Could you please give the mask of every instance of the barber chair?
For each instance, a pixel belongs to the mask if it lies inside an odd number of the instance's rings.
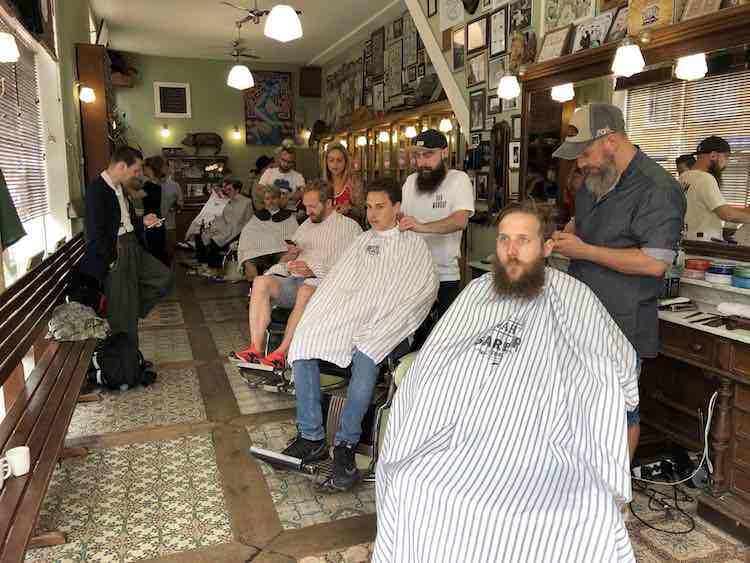
[[[396,347],[381,364],[381,375],[373,396],[371,406],[362,423],[363,435],[356,449],[358,466],[363,473],[363,480],[371,482],[375,480],[375,470],[382,444],[393,399],[398,386],[416,357],[416,352],[409,353],[409,342],[405,340]],[[255,458],[268,463],[278,469],[297,471],[309,476],[317,483],[322,484],[333,474],[333,458],[320,462],[306,464],[300,459],[284,455],[280,453],[253,446],[249,451]],[[338,429],[346,398],[346,384],[328,390],[323,385],[322,374],[321,379],[327,443],[332,446]],[[328,365],[322,362],[321,373]]]

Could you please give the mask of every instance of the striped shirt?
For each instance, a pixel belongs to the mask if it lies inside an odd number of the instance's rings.
[[[370,230],[358,237],[320,285],[307,305],[296,331],[289,353],[290,362],[300,359],[322,359],[343,367],[349,365],[354,347],[378,364],[403,340],[413,333],[426,317],[437,295],[438,281],[429,249],[423,239],[413,232],[400,232],[397,228],[383,232]]]
[[[319,280],[324,278],[338,259],[362,232],[361,227],[353,220],[343,216],[334,211],[322,223],[315,223],[308,219],[300,225],[294,237],[294,241],[302,250],[297,260],[305,262]],[[265,273],[279,275],[286,277],[290,276],[286,263],[278,263],[271,268]]]
[[[544,292],[534,300],[497,299],[491,272],[471,282],[435,327],[395,396],[376,473],[378,530],[373,562],[532,562],[635,562],[634,556],[619,506],[632,498],[625,414],[638,404],[636,352],[590,289],[567,274],[547,268]]]
[[[271,219],[261,220],[255,214],[241,231],[238,249],[238,260],[240,264],[258,257],[287,251],[287,245],[285,241],[293,239],[298,228],[297,222],[293,214],[281,221],[276,222]]]

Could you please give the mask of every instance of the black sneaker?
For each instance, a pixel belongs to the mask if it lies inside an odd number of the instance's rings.
[[[331,493],[342,492],[349,490],[359,483],[361,476],[356,466],[354,444],[342,443],[334,447],[333,462],[333,476],[327,480],[320,486],[320,490]]]
[[[299,434],[296,438],[289,443],[287,447],[282,453],[285,455],[301,459],[304,464],[325,460],[329,458],[329,454],[327,444],[325,439],[314,441],[306,439]]]

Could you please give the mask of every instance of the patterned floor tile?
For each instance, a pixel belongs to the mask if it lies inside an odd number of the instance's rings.
[[[247,320],[229,322],[208,324],[208,327],[220,356],[225,357],[233,350],[243,350],[248,347],[249,339],[249,332]]]
[[[123,392],[104,389],[100,392],[101,401],[77,404],[68,432],[68,439],[87,435],[129,431],[143,428],[207,420],[196,371],[188,368],[160,368],[155,383],[147,387],[137,387]]]
[[[332,551],[324,554],[314,556],[310,556],[299,559],[299,563],[368,563],[372,556],[373,544],[371,543],[352,546],[343,550]]]
[[[152,328],[166,326],[184,325],[185,323],[183,316],[182,309],[179,303],[174,301],[169,301],[158,303],[145,319],[142,319],[139,323],[139,328]]]
[[[193,359],[192,349],[191,348],[187,331],[185,328],[169,327],[164,327],[157,331],[139,331],[139,341],[140,349],[146,359],[158,364],[170,362],[188,361]]]
[[[336,494],[323,494],[318,492],[313,481],[299,473],[288,471],[278,471],[269,467],[266,463],[259,462],[264,475],[281,523],[285,529],[300,528],[375,512],[375,483],[362,483],[351,492]],[[260,447],[280,452],[297,433],[294,421],[263,425],[248,429],[252,443]]]
[[[287,395],[272,393],[259,389],[251,389],[240,375],[240,370],[230,363],[223,365],[241,413],[244,414],[251,414],[291,408],[294,408],[295,404],[294,398]]]
[[[233,320],[243,321],[247,322],[248,315],[247,308],[247,296],[243,297],[235,297],[224,299],[215,299],[198,301],[205,321],[208,323],[223,322]]]
[[[171,554],[232,541],[232,533],[215,462],[214,449],[210,435],[193,435],[173,440],[132,445],[91,452],[87,457],[66,460],[55,470],[40,517],[39,530],[58,529],[67,534],[69,543],[57,547],[29,550],[26,562],[60,561],[83,562],[114,561],[122,563]],[[125,485],[115,493],[104,485],[115,480]]]

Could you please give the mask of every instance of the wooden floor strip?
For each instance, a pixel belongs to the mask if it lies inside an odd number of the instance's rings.
[[[211,433],[215,428],[217,423],[206,421],[200,422],[162,426],[128,431],[86,436],[66,440],[65,447],[69,448],[78,447],[85,447],[91,449],[103,449],[138,443],[169,440],[188,435],[194,434]]]
[[[293,530],[286,530],[265,547],[263,551],[269,551],[286,555],[296,558],[300,558],[304,556],[323,553],[373,541],[376,533],[376,515],[359,516]]]
[[[158,558],[144,560],[140,560],[139,563],[242,563],[248,561],[256,561],[255,557],[259,554],[259,550],[251,546],[247,546],[240,543],[233,543],[229,544],[216,545],[178,553]]]

